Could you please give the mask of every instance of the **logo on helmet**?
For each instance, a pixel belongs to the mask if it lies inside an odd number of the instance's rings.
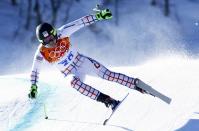
[[[43,31],[45,32],[42,32],[43,36],[45,37],[49,36],[48,32],[47,31]]]

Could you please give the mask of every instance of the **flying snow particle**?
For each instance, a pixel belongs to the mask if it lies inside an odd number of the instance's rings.
[[[195,25],[198,26],[199,26],[199,22],[195,22]]]

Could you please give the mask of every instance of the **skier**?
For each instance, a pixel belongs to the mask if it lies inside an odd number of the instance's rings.
[[[56,30],[54,27],[47,23],[43,23],[37,26],[36,31],[36,35],[40,43],[41,43],[36,51],[33,63],[31,75],[31,83],[32,83],[29,95],[28,96],[33,99],[37,97],[37,84],[39,76],[40,70],[40,65],[44,59],[49,63],[56,65],[59,70],[66,76],[70,74],[74,75],[73,79],[71,82],[71,86],[82,94],[94,100],[104,103],[107,108],[111,107],[112,110],[114,110],[120,102],[119,100],[116,100],[111,97],[88,85],[84,83],[84,78],[85,74],[94,75],[102,78],[106,80],[115,82],[130,88],[130,89],[134,89],[142,93],[146,93],[144,90],[136,86],[136,82],[138,79],[133,78],[120,73],[116,73],[111,71],[101,64],[95,60],[91,58],[79,53],[71,42],[69,38],[73,33],[82,28],[89,25],[101,20],[107,20],[112,18],[112,14],[109,9],[105,9],[95,13],[94,15],[88,15],[81,18],[65,25],[64,25]]]

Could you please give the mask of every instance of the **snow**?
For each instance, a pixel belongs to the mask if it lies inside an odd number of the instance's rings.
[[[12,6],[6,1],[0,1],[0,8],[1,28],[0,42],[5,45],[0,47],[0,75],[5,74],[15,74],[15,75],[10,75],[0,76],[1,91],[0,92],[0,130],[5,131],[9,130],[14,131],[33,131],[37,130],[46,131],[46,130],[55,131],[69,130],[70,131],[94,131],[108,131],[112,130],[117,131],[130,131],[134,130],[139,131],[199,131],[199,97],[198,93],[199,89],[198,72],[199,63],[198,59],[199,25],[199,15],[198,17],[199,4],[199,0],[179,0],[171,1],[171,15],[168,17],[164,17],[162,11],[162,3],[155,7],[149,6],[150,0],[134,0],[130,2],[127,0],[122,0],[119,6],[119,26],[114,25],[114,16],[113,20],[96,23],[97,28],[101,28],[102,32],[96,35],[87,28],[85,28],[76,33],[71,39],[73,43],[77,43],[82,53],[89,56],[97,59],[105,65],[109,65],[113,71],[124,73],[130,76],[137,77],[149,84],[159,91],[172,98],[172,103],[168,105],[156,98],[147,95],[143,95],[135,91],[122,86],[89,76],[88,75],[85,82],[117,99],[122,99],[125,94],[129,92],[129,96],[107,126],[100,125],[110,112],[104,105],[79,94],[80,93],[70,87],[71,76],[65,78],[53,68],[45,65],[45,69],[41,74],[41,78],[39,84],[39,97],[35,100],[30,100],[27,96],[30,88],[29,73],[21,74],[16,74],[14,72],[27,72],[31,67],[32,60],[37,44],[35,41],[30,41],[32,33],[35,29],[34,21],[29,31],[18,30],[19,35],[14,40],[16,29],[20,28],[17,23],[24,23],[23,19],[25,14],[18,14],[19,7]],[[89,2],[81,1],[78,3],[74,3],[70,13],[68,22],[81,17],[89,13],[95,4],[100,1],[94,0]],[[49,120],[44,119],[44,104],[46,107]],[[65,23],[62,18],[58,20],[57,26]],[[111,10],[114,8],[109,5]],[[27,2],[23,1],[24,5]]]
[[[138,64],[157,56],[160,54],[167,54],[172,51],[183,52],[187,52],[194,56],[198,56],[198,45],[197,47],[199,28],[195,24],[199,19],[197,14],[198,10],[198,2],[193,2],[186,0],[179,0],[171,1],[171,13],[170,17],[163,17],[162,4],[155,7],[150,6],[150,0],[135,0],[131,1],[127,0],[121,0],[118,11],[119,15],[119,26],[114,25],[115,20],[114,7],[110,5],[105,6],[113,10],[113,19],[108,21],[102,21],[95,24],[96,28],[102,31],[96,34],[95,34],[87,27],[74,34],[71,39],[73,43],[77,44],[82,53],[91,57],[96,58],[100,61],[102,61],[108,65],[117,66],[130,66]],[[25,22],[26,15],[25,10],[26,6],[22,8],[15,6],[11,6],[8,1],[2,1],[0,4],[0,19],[1,19],[0,23],[2,27],[0,31],[0,41],[4,46],[0,47],[1,56],[0,57],[0,61],[4,61],[7,65],[1,63],[0,74],[8,74],[23,73],[30,70],[34,53],[38,44],[37,40],[35,40],[35,21],[32,21],[29,31],[22,28]],[[56,27],[59,27],[64,24],[77,19],[92,12],[92,8],[100,1],[96,0],[87,2],[80,0],[79,3],[73,3],[71,10],[69,13],[69,18],[66,22],[64,19],[66,13],[59,13]],[[50,14],[44,6],[42,9],[46,9],[43,18],[46,21],[50,21]],[[65,12],[65,5],[60,12]],[[21,2],[26,5],[26,0]],[[17,37],[15,31],[19,31]],[[46,5],[49,1],[45,1]],[[6,55],[8,51],[10,55]],[[129,54],[128,48],[131,52]],[[113,50],[110,52],[110,48]],[[116,60],[112,58],[117,58]]]
[[[102,126],[103,121],[110,112],[103,104],[92,100],[82,95],[78,92],[70,87],[71,75],[67,78],[62,77],[61,73],[54,71],[50,72],[42,72],[39,87],[39,95],[37,99],[32,101],[28,99],[27,95],[29,91],[29,79],[27,74],[23,75],[1,76],[0,81],[5,88],[1,89],[0,96],[0,124],[1,130],[23,131],[46,130],[58,131],[65,130],[76,131],[85,130],[89,131],[94,130],[99,131],[103,130],[108,131],[112,130],[117,131],[130,131],[134,130],[141,131],[159,131],[171,131],[176,130],[181,131],[192,130],[194,131],[199,129],[198,125],[199,115],[199,98],[198,94],[199,88],[199,81],[197,81],[199,73],[197,70],[199,65],[199,61],[179,54],[165,57],[161,57],[148,61],[141,65],[133,67],[119,67],[111,68],[111,70],[129,75],[134,77],[138,77],[149,84],[162,93],[172,98],[172,101],[170,105],[167,104],[158,99],[148,95],[144,95],[140,93],[117,84],[106,81],[95,77],[87,76],[85,83],[86,82],[105,93],[106,93],[117,99],[122,99],[128,91],[130,94],[109,122],[107,126]],[[44,104],[46,105],[48,120],[44,119]],[[52,75],[52,77],[47,78],[48,75]]]

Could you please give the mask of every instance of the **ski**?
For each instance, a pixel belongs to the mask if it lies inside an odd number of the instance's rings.
[[[107,123],[111,118],[114,114],[115,112],[118,108],[123,102],[127,97],[129,94],[128,92],[126,95],[120,102],[117,106],[112,112],[108,118],[104,120],[103,125],[106,125]]]
[[[136,85],[137,86],[142,89],[144,90],[149,94],[155,97],[157,97],[168,104],[170,104],[172,99],[165,95],[159,92],[153,88],[142,81],[138,79],[137,78]]]

